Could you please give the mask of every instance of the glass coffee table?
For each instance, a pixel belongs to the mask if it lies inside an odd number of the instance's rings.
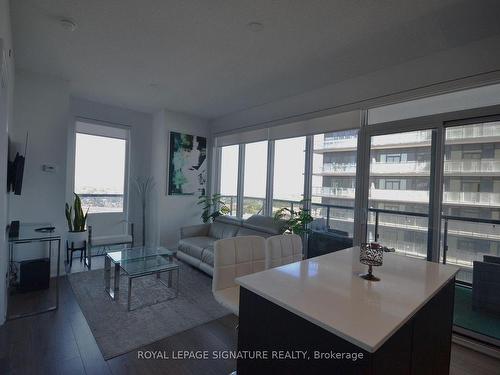
[[[133,279],[145,276],[156,274],[158,281],[168,288],[172,288],[172,273],[175,272],[177,278],[174,298],[178,296],[179,280],[179,264],[173,259],[176,252],[162,247],[133,247],[115,251],[107,252],[105,256],[105,263],[104,274],[105,290],[114,301],[119,299],[120,274],[123,270],[123,274],[128,277],[128,292],[127,309],[131,312],[131,298]],[[160,277],[161,273],[168,273],[168,280],[166,284]],[[113,288],[111,288],[111,273],[114,272],[114,277]],[[165,302],[163,301],[157,301],[154,303]],[[145,307],[145,305],[139,307]]]

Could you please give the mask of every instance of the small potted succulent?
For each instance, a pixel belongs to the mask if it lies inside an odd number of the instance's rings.
[[[68,232],[67,239],[69,245],[73,244],[74,248],[82,247],[87,238],[86,222],[87,218],[88,210],[84,213],[82,208],[81,201],[80,197],[75,193],[74,194],[75,197],[72,206],[67,203],[65,205],[65,214],[68,226]]]

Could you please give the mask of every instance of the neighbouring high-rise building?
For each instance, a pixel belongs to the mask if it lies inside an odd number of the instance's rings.
[[[484,254],[500,255],[500,227],[484,222],[474,222],[475,219],[500,219],[500,122],[490,122],[447,128],[445,134],[445,150],[441,247],[446,246],[446,262],[464,267],[458,278],[470,282],[472,278],[472,261],[481,259]],[[425,257],[427,253],[428,214],[431,158],[431,130],[376,136],[371,139],[370,165],[369,216],[368,239],[373,240],[376,234],[381,243],[409,256]],[[347,208],[354,206],[356,170],[357,130],[321,134],[315,137],[315,168],[313,182],[313,203],[328,205],[328,227],[353,234],[353,209]],[[325,207],[313,206],[313,215],[326,218]]]

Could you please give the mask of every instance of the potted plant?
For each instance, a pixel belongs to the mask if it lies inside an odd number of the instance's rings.
[[[67,203],[65,205],[65,214],[68,226],[68,232],[67,239],[69,245],[73,244],[74,248],[82,247],[84,242],[87,238],[86,223],[88,211],[84,214],[81,204],[81,199],[75,192],[74,195],[75,197],[72,206]]]
[[[209,222],[219,216],[229,214],[231,210],[225,204],[225,202],[221,200],[221,196],[218,194],[211,195],[203,195],[199,197],[197,204],[202,206],[202,214],[201,216],[203,223]]]
[[[289,233],[293,233],[299,235],[304,238],[304,235],[310,232],[309,225],[314,219],[310,214],[310,210],[303,208],[304,201],[301,201],[302,206],[300,209],[296,210],[286,207],[281,208],[277,210],[274,216],[274,220],[284,223],[284,231]]]

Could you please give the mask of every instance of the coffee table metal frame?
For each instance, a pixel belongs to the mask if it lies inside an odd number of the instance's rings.
[[[141,273],[130,275],[126,270],[121,267],[121,261],[114,261],[109,254],[114,252],[110,252],[105,255],[104,277],[105,285],[105,290],[113,300],[118,301],[119,299],[119,293],[120,275],[122,268],[128,279],[127,311],[132,311],[131,306],[131,298],[133,279],[156,274],[156,277],[160,283],[168,288],[172,288],[172,272],[176,270],[176,281],[175,296],[160,301],[156,301],[152,303],[142,305],[133,309],[134,310],[140,308],[149,306],[169,300],[178,297],[179,287],[179,272],[180,266],[172,260],[175,253],[167,254],[160,253],[150,256],[143,257],[146,258],[161,256],[167,257],[172,264],[169,268],[165,269],[146,271]],[[111,288],[111,263],[114,263],[114,283],[113,288]],[[165,273],[168,272],[168,280],[166,284],[160,277],[161,273]],[[137,260],[142,257],[130,258],[127,260]],[[126,250],[131,250],[130,248]]]

